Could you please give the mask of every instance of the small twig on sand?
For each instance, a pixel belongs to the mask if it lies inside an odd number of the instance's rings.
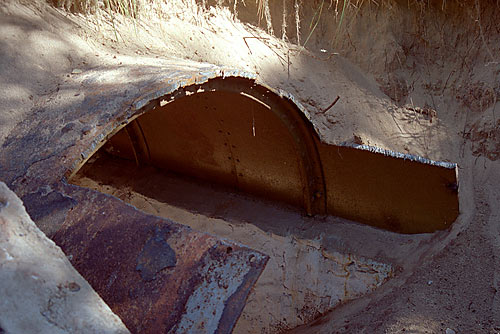
[[[287,57],[287,66],[288,80],[290,80],[290,50],[288,50]]]
[[[246,40],[247,39],[255,38],[256,39],[269,39],[267,38],[258,37],[252,36],[248,36],[246,37],[242,37],[246,45],[249,50],[250,54],[253,54]]]
[[[448,82],[451,76],[455,71],[456,70],[452,70],[449,74],[445,83],[442,89],[441,93],[442,95],[447,87]]]
[[[263,41],[268,40],[270,39],[256,36],[245,36],[247,37],[242,37],[244,40],[246,45],[250,52],[251,55],[252,53],[246,39],[250,39],[252,38],[260,40],[264,45],[268,47],[271,51],[277,55],[280,60],[286,62],[286,59],[275,51],[275,50]]]
[[[337,103],[340,98],[340,96],[337,96],[335,100],[325,109],[324,110],[325,113],[330,109]]]

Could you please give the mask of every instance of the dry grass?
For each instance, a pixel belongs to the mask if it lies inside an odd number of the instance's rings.
[[[142,0],[49,0],[52,4],[56,6],[72,12],[87,13],[95,13],[99,8],[104,9],[110,12],[118,13],[127,17],[137,18],[139,14]]]
[[[255,9],[254,16],[261,27],[271,34],[276,34],[273,30],[273,22],[278,23],[275,28],[281,24],[281,32],[275,31],[282,39],[292,41],[301,46],[309,46],[311,40],[325,25],[329,25],[333,30],[331,44],[334,48],[339,47],[349,38],[349,34],[360,18],[361,11],[381,11],[390,12],[399,7],[405,7],[412,8],[417,15],[423,15],[429,11],[437,11],[446,12],[451,6],[469,8],[471,18],[477,16],[475,22],[479,24],[484,45],[487,46],[484,36],[480,12],[480,0],[439,0],[435,1],[409,0],[291,0],[216,0],[217,5],[230,7],[236,17],[238,7],[245,6],[247,12]],[[198,21],[196,16],[206,14],[208,0],[47,0],[54,5],[73,12],[88,13],[94,13],[100,10],[106,11],[113,20],[114,14],[118,13],[126,17],[135,19],[144,16],[156,15],[162,19],[167,14]],[[296,29],[287,30],[287,20],[288,16],[293,17],[291,23]],[[275,12],[278,3],[283,5],[282,13]],[[490,58],[496,59],[492,51],[487,48]],[[286,6],[293,11],[294,15],[288,15]],[[177,13],[180,9],[183,13]],[[313,12],[311,16],[311,7]]]

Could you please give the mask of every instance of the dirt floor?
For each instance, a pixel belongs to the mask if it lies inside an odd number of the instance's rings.
[[[460,216],[448,231],[412,236],[400,235],[328,217],[319,228],[303,229],[316,223],[286,209],[277,213],[267,206],[268,212],[279,220],[283,212],[297,231],[267,231],[290,238],[295,232],[310,241],[328,233],[323,243],[335,251],[343,250],[358,256],[387,262],[396,268],[393,277],[372,292],[339,305],[326,314],[313,314],[313,322],[294,329],[289,325],[279,329],[299,333],[453,333],[500,333],[500,119],[496,110],[500,89],[500,9],[495,2],[445,1],[435,6],[427,6],[421,1],[383,2],[377,7],[373,1],[360,7],[355,18],[346,18],[343,26],[339,25],[338,8],[328,2],[312,1],[310,6],[302,5],[302,38],[289,23],[287,33],[278,18],[284,9],[278,5],[269,9],[273,22],[256,20],[250,0],[247,9],[240,1],[237,7],[202,7],[190,2],[174,1],[162,6],[152,6],[141,20],[135,21],[117,15],[112,18],[102,10],[92,15],[70,14],[40,1],[9,1],[0,3],[0,106],[0,146],[5,147],[23,127],[23,120],[51,103],[61,106],[81,97],[77,93],[60,100],[54,99],[61,83],[70,83],[83,71],[102,68],[118,68],[125,64],[157,64],[183,59],[238,68],[257,73],[259,81],[292,93],[307,109],[316,129],[323,141],[334,144],[359,140],[367,144],[433,159],[457,163],[460,183]],[[307,29],[320,5],[325,7],[314,31],[308,35]],[[129,202],[150,212],[145,199],[135,195]],[[172,219],[185,219],[191,214],[179,211]],[[239,333],[256,333],[252,326],[239,329]],[[226,216],[211,212],[212,218],[222,220]],[[338,96],[339,100],[331,110],[324,111]],[[310,34],[306,50],[296,44],[304,43]],[[128,196],[108,190],[124,200]]]

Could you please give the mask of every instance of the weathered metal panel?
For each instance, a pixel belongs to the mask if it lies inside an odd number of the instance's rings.
[[[267,105],[288,131],[298,154],[301,182],[296,182],[295,195],[302,189],[303,205],[307,213],[326,213],[325,182],[330,182],[327,175],[352,175],[344,181],[351,181],[360,175],[362,180],[371,182],[373,174],[355,174],[346,163],[339,167],[342,173],[327,171],[324,178],[322,170],[330,158],[321,163],[314,139],[315,134],[306,111],[292,96],[255,83],[255,75],[192,62],[173,61],[168,66],[127,66],[97,69],[80,74],[69,84],[63,83],[57,92],[13,130],[0,151],[0,176],[25,200],[30,214],[42,216],[47,224],[44,231],[57,231],[58,240],[73,253],[73,262],[82,268],[87,279],[101,285],[100,292],[108,295],[115,308],[122,310],[133,326],[177,330],[173,323],[194,326],[202,325],[182,321],[190,296],[205,296],[209,303],[216,302],[219,295],[225,306],[218,321],[217,330],[229,332],[237,318],[250,288],[263,267],[265,256],[260,255],[262,260],[243,267],[243,254],[258,254],[233,244],[230,256],[226,243],[214,237],[186,229],[172,222],[144,215],[116,199],[84,189],[65,185],[64,176],[71,176],[112,136],[143,114],[160,107],[161,100],[171,101],[196,92],[199,88],[236,93],[244,93],[259,101],[248,103],[248,99],[242,98],[244,108],[253,103]],[[398,211],[398,215],[408,216],[407,210],[427,209],[434,214],[433,218],[443,219],[448,224],[458,212],[456,179],[448,171],[437,171],[436,179],[423,185],[444,185],[452,193],[442,204],[453,209],[445,215],[436,214],[439,210],[436,199],[434,206],[410,205],[424,199],[426,193],[420,190],[417,196],[399,196],[405,199],[407,209]],[[129,133],[130,147],[123,150],[138,162],[152,159],[140,128],[131,127]],[[239,284],[237,289],[228,286],[211,296],[209,289],[219,273],[231,274]],[[421,182],[432,169],[426,162],[419,167],[404,169],[407,177],[414,168]],[[377,185],[391,177],[397,162],[384,174],[384,168],[374,169],[380,180],[371,184]],[[165,254],[171,260],[148,261],[149,248],[154,254]],[[255,164],[248,163],[257,178],[258,155],[247,154]],[[117,281],[112,274],[117,269],[123,270],[125,285]],[[167,235],[154,235],[157,227],[162,231],[165,225],[174,232]],[[420,182],[413,182],[402,188],[411,194]],[[55,198],[65,198],[65,205],[56,206]],[[240,263],[232,273],[225,271],[235,263]],[[372,155],[366,161],[376,160],[375,153],[365,152]],[[136,304],[131,296],[142,296]],[[163,325],[154,319],[153,314],[162,319]],[[178,279],[174,280],[170,272],[178,273]],[[154,285],[158,282],[157,274],[165,284]],[[276,167],[270,174],[279,177]],[[167,286],[178,287],[174,294]],[[159,317],[165,314],[172,315],[172,319]],[[362,159],[354,158],[353,162],[365,163]],[[215,329],[215,324],[210,321],[209,330]],[[335,192],[336,180],[329,192]],[[402,163],[404,159],[387,158]],[[444,181],[440,183],[437,176],[444,176]],[[152,310],[150,314],[143,313],[143,309]],[[144,290],[139,290],[145,278]],[[235,111],[240,107],[237,103],[233,106]],[[334,211],[338,204],[332,200]],[[171,255],[170,248],[175,254],[175,261]],[[57,102],[62,99],[68,103],[64,104]],[[279,152],[278,144],[272,149]],[[113,292],[106,290],[108,283]],[[283,136],[281,144],[288,142]],[[443,194],[441,186],[436,191]],[[334,164],[339,162],[331,156]],[[259,126],[255,135],[259,137]]]
[[[360,148],[340,146],[332,146],[318,143],[323,166],[327,191],[328,213],[394,231],[405,233],[425,233],[448,228],[455,220],[459,213],[458,200],[458,185],[455,164],[435,162],[414,156],[399,154],[375,148],[364,147]]]
[[[116,199],[94,191],[71,187],[66,192],[76,191],[81,199],[68,215],[64,226],[52,238],[72,260],[73,265],[89,282],[110,307],[122,320],[132,333],[230,333],[246,301],[249,289],[255,282],[268,260],[267,256],[239,245],[221,240],[214,236],[194,231],[187,227],[154,216],[146,215]]]
[[[181,98],[165,106],[151,111],[136,119],[143,131],[145,144],[149,149],[150,158],[148,162],[160,168],[227,185],[237,189],[300,206],[303,206],[303,190],[305,181],[301,174],[301,162],[300,153],[288,129],[274,113],[270,112],[269,107],[241,94],[230,92],[207,92]],[[125,133],[127,127],[110,140],[112,147],[109,152],[124,151],[123,147],[129,147],[129,158],[133,156],[130,143]]]
[[[219,115],[219,108],[221,103],[212,105],[213,101],[208,101],[209,97],[202,94],[198,94],[187,97],[182,97],[163,107],[158,108],[141,116],[136,120],[144,131],[144,137],[150,151],[150,162],[158,167],[204,179],[208,179],[220,183],[235,186],[237,182],[232,160],[231,149],[228,145],[227,135],[221,123],[222,119]]]
[[[71,265],[66,256],[34,223],[27,214],[21,200],[0,181],[0,333],[41,334],[93,333],[106,334],[130,334],[121,320],[116,316],[88,283]]]

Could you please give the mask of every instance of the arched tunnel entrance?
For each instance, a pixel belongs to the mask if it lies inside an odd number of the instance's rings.
[[[448,228],[458,215],[458,183],[455,164],[431,160],[363,145],[338,146],[322,143],[303,109],[292,99],[252,80],[232,77],[212,79],[203,84],[190,86],[151,102],[144,112],[128,120],[124,126],[116,129],[100,151],[112,156],[135,162],[136,166],[154,166],[163,170],[229,187],[235,190],[299,207],[309,215],[330,214],[402,233],[425,233]]]
[[[234,333],[262,332],[275,333],[309,322],[342,303],[374,290],[392,275],[392,264],[372,260],[345,250],[328,228],[317,228],[311,237],[307,230],[321,224],[321,219],[306,217],[312,215],[338,216],[388,230],[405,233],[431,232],[448,228],[458,215],[458,183],[455,165],[361,145],[339,146],[322,143],[305,111],[291,96],[244,78],[214,78],[202,84],[193,84],[149,101],[136,113],[113,130],[89,160],[74,171],[70,182],[116,196],[141,210],[247,246],[270,257],[235,325]],[[118,314],[131,323],[143,321],[127,315],[126,308],[112,299],[113,292],[103,285],[99,292]],[[382,231],[357,229],[364,242]],[[299,208],[305,215],[289,210],[291,206]],[[251,196],[267,199],[261,203]],[[90,276],[97,275],[90,269]]]
[[[289,102],[279,97],[263,86],[249,86],[245,79],[234,79],[227,83],[227,79],[213,81],[193,93],[188,91],[187,95],[171,101],[137,118],[111,138],[103,148],[110,154],[134,161],[139,165],[152,165],[168,171],[227,186],[236,190],[302,207],[308,214],[326,213],[325,188],[319,155],[313,137],[313,131],[302,113]]]

